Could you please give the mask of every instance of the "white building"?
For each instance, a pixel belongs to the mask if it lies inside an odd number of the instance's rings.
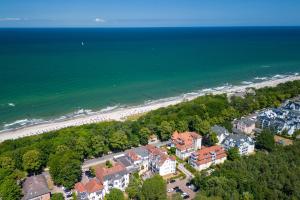
[[[184,159],[188,158],[191,154],[193,152],[201,148],[202,142],[202,136],[198,134],[195,132],[188,132],[178,133],[177,131],[175,132],[174,132],[171,138],[172,142],[172,146],[176,148],[176,156],[180,158],[180,159]]]
[[[224,162],[227,158],[226,152],[225,152],[224,148],[218,145],[214,145],[216,146],[206,147],[202,147],[202,149],[198,150],[191,154],[190,158],[189,159],[189,164],[197,170],[200,171],[209,168],[210,166],[220,164]]]
[[[228,135],[229,137],[229,131],[225,128],[221,126],[217,125],[213,125],[215,126],[211,127],[211,132],[217,133],[216,134],[218,139],[218,143],[216,144],[221,144]]]
[[[250,137],[246,135],[242,134],[231,134],[227,137],[226,137],[222,144],[223,147],[227,150],[234,147],[238,148],[239,150],[240,155],[248,155],[254,152],[255,143],[253,139]]]
[[[75,184],[75,190],[77,197],[77,199],[82,200],[97,200],[104,199],[105,193],[105,191],[103,185],[96,179],[91,179],[93,180],[89,180],[86,184],[84,184],[80,182]]]
[[[162,176],[169,175],[167,174],[172,174],[176,172],[176,160],[174,157],[168,156],[167,152],[163,151],[163,150],[152,145],[147,145],[145,148],[148,150],[149,154],[149,170]]]

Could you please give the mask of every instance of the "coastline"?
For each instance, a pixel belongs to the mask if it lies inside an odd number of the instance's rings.
[[[208,94],[225,94],[231,95],[237,93],[241,93],[246,91],[246,89],[251,87],[257,89],[265,87],[274,87],[281,83],[284,83],[289,81],[300,80],[300,76],[297,74],[284,77],[279,77],[275,79],[265,80],[265,81],[256,83],[248,82],[243,85],[239,85],[235,86],[227,85],[221,87],[217,87],[212,89],[204,89],[199,92],[195,92],[184,94],[178,97],[173,97],[150,102],[142,105],[130,107],[122,107],[115,109],[106,111],[94,112],[93,114],[82,116],[80,116],[70,119],[58,121],[53,121],[21,128],[17,129],[0,132],[0,142],[11,139],[16,139],[28,136],[36,135],[46,133],[52,131],[58,130],[64,128],[74,126],[78,126],[86,124],[90,124],[99,122],[116,120],[117,121],[122,121],[129,117],[133,115],[142,114],[161,108],[173,105],[180,103],[184,101],[190,101],[200,96]]]

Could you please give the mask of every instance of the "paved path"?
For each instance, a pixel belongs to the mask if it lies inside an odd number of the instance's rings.
[[[118,156],[124,154],[126,151],[122,152],[114,153],[107,155],[105,155],[101,157],[93,159],[85,160],[82,166],[83,171],[84,170],[88,170],[91,167],[96,165],[101,164],[107,161],[107,160],[111,160],[112,159],[116,156]],[[158,141],[159,142],[153,143],[151,144],[154,145],[158,147],[165,145],[169,143],[169,141],[162,142]],[[137,148],[133,148],[131,149],[135,149]]]
[[[190,181],[188,180],[190,179],[186,178],[182,180],[177,179],[176,182],[167,184],[167,190],[168,190],[175,187],[179,187],[183,192],[187,193],[190,197],[187,199],[194,199],[196,195],[196,193],[192,190],[186,186],[186,183]],[[170,196],[176,193],[177,192],[173,191],[169,193],[168,192],[168,196]]]
[[[194,176],[190,171],[185,168],[184,164],[180,163],[179,165],[178,163],[178,169],[184,173],[188,179],[190,179],[194,178]]]

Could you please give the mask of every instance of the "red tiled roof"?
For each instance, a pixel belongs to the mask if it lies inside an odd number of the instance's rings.
[[[103,182],[103,178],[108,175],[114,174],[119,172],[125,170],[125,167],[120,163],[116,163],[113,167],[109,168],[102,166],[100,167],[96,167],[96,177],[102,182]]]
[[[86,183],[85,187],[87,192],[91,193],[96,192],[103,189],[103,185],[99,183],[94,179],[92,180],[91,180],[87,183]]]
[[[79,183],[76,183],[74,188],[75,188],[76,191],[81,192],[85,192],[86,191],[84,186],[81,182],[77,182]]]
[[[208,163],[212,161],[212,154],[216,154],[216,160],[221,159],[225,157],[227,157],[226,153],[223,147],[216,145],[215,146],[207,147],[203,147],[203,148],[199,150],[194,153],[193,152],[193,156],[197,156],[197,161],[196,161],[198,165],[200,165]]]
[[[139,160],[139,157],[134,151],[130,150],[130,152],[129,150],[127,154],[129,158],[130,157],[133,161],[135,161]]]
[[[155,157],[159,158],[158,164],[161,166],[162,165],[163,165],[166,160],[169,159],[174,160],[169,156],[168,156],[166,151],[156,147],[152,145],[146,145],[145,147],[152,156]]]
[[[176,148],[182,151],[189,149],[193,147],[193,141],[197,139],[201,138],[203,137],[195,132],[186,132],[180,133],[176,131],[175,131],[172,136],[171,138],[173,143],[175,144]]]
[[[93,179],[91,180],[84,185],[83,183],[79,182],[75,184],[75,190],[81,193],[82,192],[86,192],[91,193],[99,191],[103,189],[103,185],[96,180],[97,179]]]

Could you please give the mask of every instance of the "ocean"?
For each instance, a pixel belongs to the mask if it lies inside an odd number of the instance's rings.
[[[0,130],[11,129],[51,120],[69,118],[79,115],[88,114],[94,111],[113,109],[120,106],[131,106],[209,88],[231,85],[248,84],[273,78],[294,74],[300,72],[300,27],[220,27],[210,28],[96,28],[10,29],[0,29]]]

